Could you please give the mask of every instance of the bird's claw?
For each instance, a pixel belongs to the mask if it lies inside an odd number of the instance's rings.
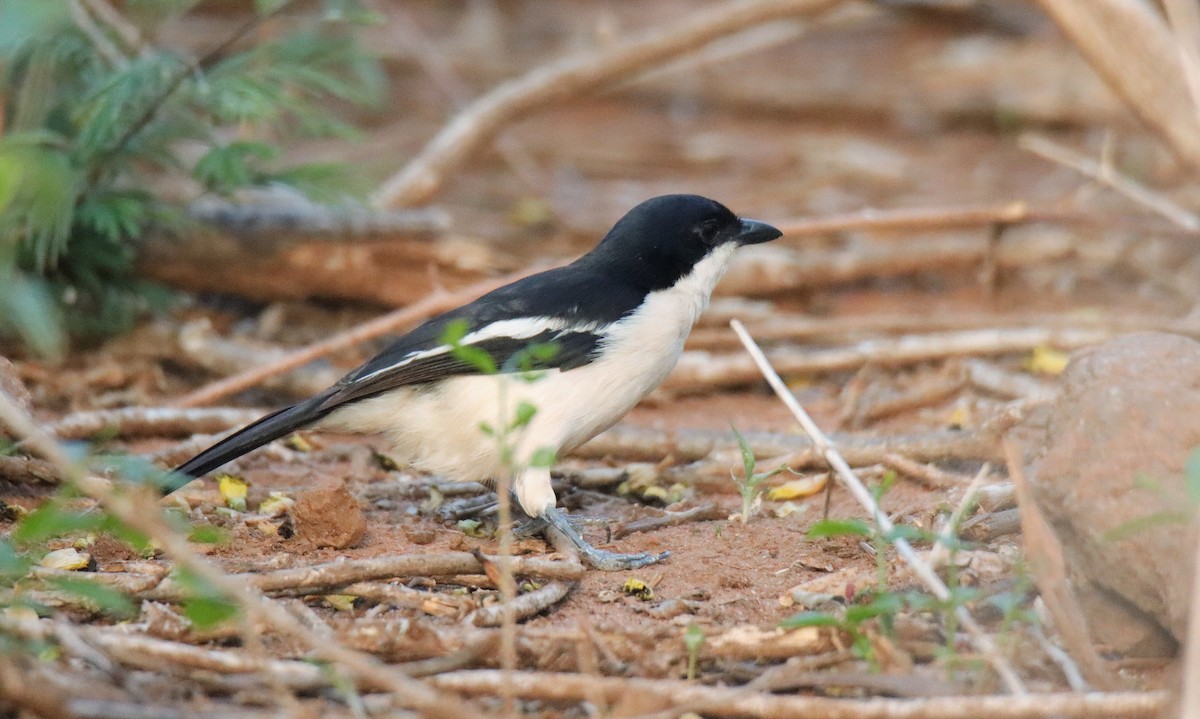
[[[655,554],[644,552],[633,554],[621,554],[595,548],[587,542],[573,525],[569,516],[556,507],[552,507],[544,512],[542,519],[568,538],[576,548],[582,560],[594,568],[605,571],[625,571],[638,568],[659,562],[670,556],[670,552]]]

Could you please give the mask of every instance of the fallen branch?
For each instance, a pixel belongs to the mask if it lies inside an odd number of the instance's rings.
[[[636,520],[621,524],[614,528],[612,535],[615,540],[634,533],[651,531],[663,528],[692,522],[722,519],[727,514],[721,508],[712,503],[706,503],[701,505],[684,510],[676,511],[664,511],[660,515]]]
[[[931,465],[913,461],[909,458],[897,453],[888,453],[882,459],[882,464],[895,471],[916,480],[928,487],[935,489],[945,489],[963,486],[969,483],[971,479],[941,470]]]
[[[793,315],[787,316],[776,310],[743,323],[762,342],[811,341],[817,338],[856,338],[862,335],[888,334],[925,335],[940,332],[989,329],[994,330],[1039,327],[1054,330],[1103,330],[1112,334],[1149,331],[1167,332],[1200,339],[1200,324],[1193,320],[1133,315],[1081,315],[1077,313],[1051,314],[927,313],[888,314],[822,318]],[[706,326],[695,329],[687,340],[689,349],[726,349],[738,347],[736,337],[727,327],[728,320],[736,316],[740,307],[735,307],[724,317],[725,327],[712,326],[723,316],[706,314],[700,320]]]
[[[1001,205],[969,206],[934,208],[910,208],[881,210],[869,208],[857,212],[818,218],[786,219],[772,223],[788,237],[818,236],[853,231],[938,231],[994,225],[1010,225],[1047,222],[1060,223],[1093,222],[1094,218],[1086,213],[1067,211],[1050,208],[1032,208],[1025,201],[1015,201]]]
[[[74,413],[48,425],[47,430],[59,438],[65,440],[85,439],[102,433],[126,439],[144,437],[186,437],[199,433],[216,433],[257,420],[263,414],[261,410],[233,408],[184,408],[166,407],[158,408],[130,407],[120,409],[83,411]]]
[[[840,0],[757,0],[750,2],[732,2],[677,18],[667,28],[653,28],[613,47],[592,52],[537,68],[522,77],[494,88],[454,116],[414,159],[382,185],[371,200],[376,207],[396,207],[420,204],[437,192],[448,175],[504,126],[541,107],[557,105],[570,98],[608,86],[701,47],[713,40],[777,19],[819,13],[837,4]]]
[[[816,716],[831,719],[958,719],[965,716],[984,716],[994,719],[1118,719],[1154,719],[1167,704],[1166,692],[1066,693],[1017,696],[973,696],[920,699],[877,699],[855,700],[805,696],[776,696],[737,688],[701,686],[695,683],[668,679],[633,679],[544,672],[517,672],[506,678],[497,670],[469,670],[440,675],[429,679],[434,686],[476,696],[493,696],[501,690],[504,680],[519,698],[552,702],[582,702],[599,693],[609,703],[634,695],[655,699],[662,706],[684,706],[704,716],[746,719],[811,719]]]
[[[183,323],[177,334],[179,361],[202,369],[211,375],[225,377],[280,360],[290,353],[291,349],[278,344],[243,336],[225,335],[217,331],[207,316]],[[345,371],[328,362],[314,362],[295,369],[291,372],[271,378],[263,382],[263,387],[300,397],[308,397],[325,389],[340,379]]]
[[[868,403],[861,403],[852,413],[851,418],[855,427],[860,427],[869,422],[893,415],[939,404],[948,398],[959,393],[967,384],[967,379],[959,367],[952,367],[950,372],[944,372],[937,376],[926,379],[901,391],[889,394]]]
[[[926,462],[949,459],[1002,460],[998,437],[988,425],[974,431],[937,431],[920,434],[889,436],[841,434],[835,436],[844,455],[851,464],[861,466],[883,463],[888,454],[901,454],[913,461]],[[738,447],[731,432],[722,430],[692,429],[665,431],[627,425],[619,425],[603,433],[574,451],[573,456],[595,459],[615,458],[657,462],[668,456],[679,462],[696,462],[716,452],[737,453]],[[809,438],[792,434],[757,432],[745,432],[745,437],[756,458],[777,460],[795,469],[825,465]]]
[[[58,484],[60,480],[58,472],[52,464],[41,459],[21,456],[0,456],[0,479],[22,482],[34,481],[38,483],[51,485]]]
[[[491,290],[525,276],[529,272],[522,272],[473,284],[461,290],[449,293],[435,293],[416,303],[389,313],[322,341],[290,353],[278,360],[205,386],[186,395],[172,403],[177,407],[193,407],[211,404],[230,395],[258,385],[265,380],[328,355],[400,329],[475,299]]]
[[[320,564],[261,572],[250,572],[227,575],[228,580],[265,593],[285,593],[292,595],[320,593],[360,582],[420,576],[451,576],[483,573],[485,567],[469,552],[443,552],[435,554],[409,554],[360,559],[346,559]],[[186,587],[171,577],[119,572],[85,573],[39,568],[34,569],[35,577],[48,578],[68,576],[77,581],[92,582],[116,588],[136,598],[156,601],[179,602],[191,595]],[[516,575],[550,579],[578,580],[585,571],[581,564],[538,557],[512,557],[513,570]]]
[[[1077,240],[1060,234],[1042,233],[1034,235],[1008,238],[993,248],[985,237],[958,237],[911,238],[902,243],[867,243],[837,250],[795,249],[785,246],[755,247],[736,256],[717,290],[719,294],[752,297],[767,297],[804,288],[825,287],[875,278],[904,276],[942,270],[978,267],[986,261],[993,262],[995,268],[1004,270],[1040,265],[1070,257],[1075,253]]]
[[[520,595],[509,602],[507,610],[503,603],[483,607],[476,611],[471,618],[473,625],[479,627],[496,627],[502,624],[506,610],[513,614],[513,621],[520,621],[536,615],[565,599],[573,586],[567,582],[550,582],[542,587]]]
[[[1021,529],[1021,519],[1019,510],[1015,507],[974,516],[962,524],[958,533],[959,538],[975,542],[986,542],[1001,536],[1020,533]]]
[[[1103,342],[1116,334],[1104,328],[1027,328],[969,330],[960,332],[926,334],[863,341],[846,347],[810,350],[788,347],[777,347],[768,354],[772,363],[781,374],[808,374],[852,370],[868,364],[889,367],[901,366],[953,357],[1008,354],[1029,351],[1036,347],[1048,345],[1063,349],[1073,349]],[[681,357],[675,369],[662,385],[666,390],[683,394],[741,387],[761,381],[753,360],[743,355],[723,354],[717,355],[702,351],[686,351]]]

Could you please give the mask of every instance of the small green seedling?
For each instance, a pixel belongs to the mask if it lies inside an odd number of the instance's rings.
[[[743,524],[747,524],[755,504],[762,492],[760,488],[765,480],[787,469],[781,466],[769,472],[761,473],[757,472],[757,461],[752,450],[744,437],[731,422],[731,428],[737,440],[740,450],[743,463],[744,479],[740,479],[731,471],[731,477],[738,487],[742,498],[741,520]]]
[[[699,625],[693,624],[689,624],[684,635],[684,643],[688,653],[687,681],[693,681],[696,675],[699,653],[705,641],[705,635],[703,630]]]

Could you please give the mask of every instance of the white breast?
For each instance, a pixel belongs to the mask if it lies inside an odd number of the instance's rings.
[[[524,466],[537,449],[549,448],[562,455],[611,426],[664,380],[674,366],[694,322],[705,309],[712,290],[724,272],[736,246],[729,244],[720,246],[694,267],[693,272],[671,288],[650,294],[637,310],[608,327],[599,359],[567,372],[549,371],[532,384],[510,376],[469,376],[452,378],[438,385],[399,389],[345,406],[331,414],[323,424],[355,432],[383,432],[393,444],[398,458],[418,468],[463,480],[488,480],[508,471],[503,462],[499,441],[482,430],[484,422],[493,428],[512,421],[519,402],[528,402],[538,409],[528,426],[508,439],[518,466]],[[536,516],[556,502],[545,471],[527,471],[518,476],[516,490],[525,511]]]

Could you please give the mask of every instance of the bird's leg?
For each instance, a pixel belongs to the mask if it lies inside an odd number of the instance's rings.
[[[552,505],[544,511],[541,518],[568,538],[575,546],[584,562],[597,569],[605,571],[620,571],[634,569],[656,563],[668,557],[671,552],[665,552],[656,555],[645,552],[634,554],[623,554],[597,549],[587,542],[571,523],[569,515]]]

